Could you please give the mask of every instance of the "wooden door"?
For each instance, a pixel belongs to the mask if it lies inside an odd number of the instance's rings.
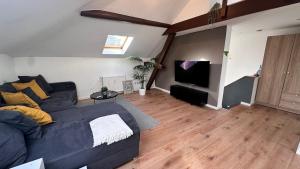
[[[256,98],[256,103],[268,106],[277,108],[279,104],[283,87],[286,74],[295,38],[295,35],[284,35],[282,36],[275,36],[269,37],[266,46],[264,60],[262,68],[262,73],[259,81]]]
[[[296,113],[300,113],[300,35],[299,33],[296,37],[294,45],[292,52],[290,61],[288,69],[282,94],[280,104],[280,108],[286,109]]]

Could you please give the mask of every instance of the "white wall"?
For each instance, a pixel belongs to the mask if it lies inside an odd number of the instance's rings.
[[[264,53],[268,36],[280,35],[296,33],[300,32],[300,27],[292,28],[276,30],[264,30],[261,32],[252,31],[254,32],[239,32],[233,29],[231,39],[229,50],[229,57],[228,61],[225,81],[225,85],[227,85],[241,78],[241,77],[255,74],[263,62]]]
[[[228,57],[225,56],[223,52],[223,54],[222,67],[220,80],[218,97],[217,108],[220,109],[222,108],[223,97],[224,93],[225,83],[228,61]],[[226,29],[226,35],[224,47],[224,51],[228,51],[230,46],[231,40],[232,27],[231,26],[227,26]]]
[[[88,98],[91,93],[95,91],[99,91],[101,87],[100,76],[122,76],[127,75],[128,79],[131,79],[131,75],[132,65],[126,58],[96,58],[82,57],[84,58],[76,57],[15,57],[15,70],[18,75],[36,75],[41,74],[50,82],[74,81],[76,83],[78,90],[79,98]]]
[[[14,68],[14,62],[13,58],[7,55],[1,54],[0,55],[0,84],[2,84],[4,82],[15,81],[17,79]]]

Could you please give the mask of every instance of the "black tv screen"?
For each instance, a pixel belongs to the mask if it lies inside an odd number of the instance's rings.
[[[195,85],[208,88],[209,86],[210,65],[210,62],[208,61],[175,61],[175,81],[185,83],[195,84]]]

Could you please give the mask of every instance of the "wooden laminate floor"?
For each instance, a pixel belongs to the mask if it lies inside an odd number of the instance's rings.
[[[242,106],[238,106],[230,110],[214,110],[207,108],[200,108],[175,99],[167,94],[157,90],[151,90],[146,96],[142,97],[137,94],[125,95],[127,99],[143,111],[160,121],[160,125],[153,129],[141,133],[140,154],[135,160],[124,165],[119,169],[158,169],[162,168],[179,169],[283,169],[293,169],[300,168],[300,157],[295,154],[300,135],[300,116],[273,109],[260,106],[246,107]]]

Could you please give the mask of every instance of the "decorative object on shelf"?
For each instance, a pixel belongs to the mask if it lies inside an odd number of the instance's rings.
[[[133,79],[139,81],[139,82],[141,85],[140,89],[139,90],[139,94],[142,96],[144,96],[146,92],[145,86],[146,78],[146,77],[150,71],[152,71],[155,66],[155,58],[151,58],[149,61],[145,61],[140,57],[136,57],[132,56],[128,58],[133,62],[137,64],[133,69],[134,73],[133,74]]]
[[[104,98],[106,98],[108,93],[107,94],[108,88],[105,86],[104,85],[101,89],[101,92]]]
[[[208,24],[212,24],[216,23],[220,15],[220,13],[219,9],[221,8],[221,4],[217,2],[212,6],[212,7],[209,12],[208,15]]]
[[[224,51],[224,56],[228,57],[229,51]]]
[[[262,69],[262,65],[261,64],[258,70],[254,75],[254,76],[259,77],[261,74]]]
[[[131,80],[127,80],[122,82],[123,84],[123,86],[124,94],[128,94],[133,93],[134,89],[133,85],[133,81]]]

